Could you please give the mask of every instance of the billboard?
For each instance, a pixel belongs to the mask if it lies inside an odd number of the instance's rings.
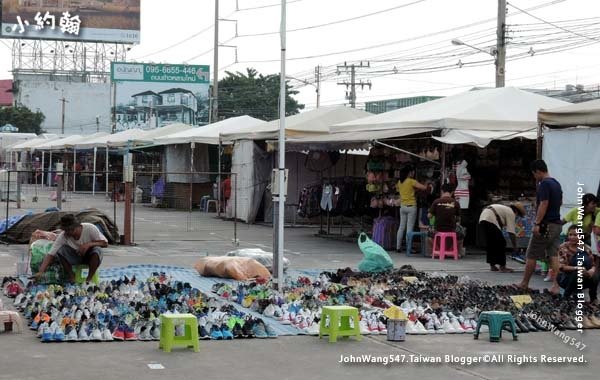
[[[5,38],[32,39],[67,40],[124,43],[140,43],[140,0],[1,0],[2,6],[0,37]]]
[[[175,123],[182,123],[194,125],[204,124],[208,121],[209,91],[209,65],[180,65],[129,63],[113,62],[111,66],[111,79],[114,84],[114,94],[116,107],[112,110],[115,114],[117,131],[134,128],[155,128]]]

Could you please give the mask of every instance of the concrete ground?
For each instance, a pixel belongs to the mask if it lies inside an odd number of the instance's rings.
[[[369,377],[376,379],[395,378],[494,379],[532,378],[559,379],[567,377],[582,378],[598,373],[600,366],[596,350],[600,341],[600,330],[587,330],[582,334],[568,330],[567,335],[588,346],[582,352],[549,332],[521,334],[518,342],[506,337],[499,343],[490,343],[484,334],[477,341],[470,335],[408,336],[405,342],[388,342],[384,336],[365,336],[362,341],[340,341],[334,345],[314,337],[301,336],[264,340],[202,341],[199,354],[183,350],[166,353],[158,350],[158,342],[138,342],[41,344],[32,331],[28,330],[22,334],[0,333],[0,379],[79,379],[84,378],[121,379],[127,377],[149,379],[179,378],[234,379],[248,378],[275,379],[362,379]],[[180,212],[138,207],[136,211],[135,247],[115,246],[106,250],[103,268],[138,263],[191,266],[199,256],[223,254],[233,248],[233,222],[216,219],[214,214]],[[295,269],[334,269],[347,266],[356,267],[362,256],[356,244],[334,241],[315,237],[316,229],[310,228],[286,228],[286,255]],[[469,253],[465,259],[439,261],[416,256],[408,257],[397,253],[391,254],[397,266],[409,264],[420,270],[452,272],[495,283],[514,283],[520,281],[523,265],[509,260],[508,266],[518,269],[515,274],[490,273],[483,256]],[[238,223],[237,235],[240,247],[256,247],[268,250],[272,243],[272,228]],[[486,355],[503,355],[505,363],[476,364],[469,366],[458,363],[410,363],[411,358],[435,356],[444,360],[446,354],[484,359]],[[17,259],[27,251],[26,245],[0,246],[0,276],[15,274]],[[74,211],[91,205],[112,213],[113,205],[102,197],[76,194],[65,209]],[[339,364],[341,355],[366,355],[402,359],[405,363],[375,364]],[[577,356],[583,354],[588,363],[578,364],[554,364],[540,363],[541,357]],[[524,355],[539,362],[519,365],[507,361],[521,359]],[[535,275],[531,286],[540,288],[548,285]],[[148,364],[161,364],[165,369],[150,369]],[[123,218],[120,203],[116,221]],[[10,301],[4,297],[4,305],[10,307]],[[11,207],[10,214],[22,212]]]

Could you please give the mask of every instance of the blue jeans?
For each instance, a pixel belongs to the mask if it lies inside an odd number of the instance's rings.
[[[400,211],[400,225],[397,234],[397,245],[396,243],[397,250],[400,250],[402,245],[403,237],[409,233],[407,232],[413,231],[417,217],[417,206],[401,206]]]

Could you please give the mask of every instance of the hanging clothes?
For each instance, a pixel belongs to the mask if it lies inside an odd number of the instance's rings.
[[[455,197],[458,201],[460,205],[461,209],[468,209],[469,207],[470,196],[469,189],[469,181],[471,178],[471,176],[467,169],[468,164],[466,160],[462,160],[459,164],[456,169],[456,173],[457,185],[455,192]]]
[[[323,210],[327,211],[331,211],[333,208],[333,189],[332,185],[328,184],[328,185],[324,186],[320,205]]]

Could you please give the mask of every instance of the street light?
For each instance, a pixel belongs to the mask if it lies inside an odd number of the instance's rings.
[[[494,59],[496,79],[496,87],[504,87],[504,59],[502,59],[502,64],[500,61],[499,52],[497,47],[491,47],[489,51],[488,51],[466,43],[457,38],[451,40],[451,44],[458,46],[466,46],[483,53],[491,55]],[[459,67],[463,67],[463,64],[459,59]]]
[[[496,57],[497,50],[495,48],[491,48],[490,51],[487,51],[482,49],[466,43],[456,38],[451,40],[451,44],[458,46],[463,46],[463,45],[479,51],[490,55],[494,57]]]

